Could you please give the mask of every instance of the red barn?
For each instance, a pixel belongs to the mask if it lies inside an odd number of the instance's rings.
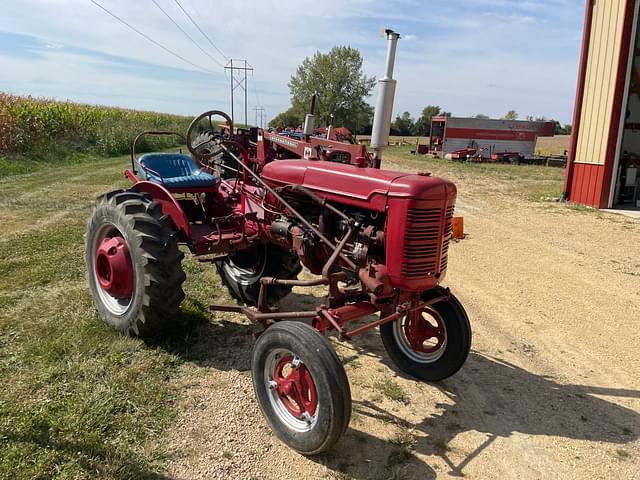
[[[564,196],[570,201],[599,208],[640,208],[640,95],[640,38],[638,27],[639,0],[587,0],[572,133],[564,192]]]

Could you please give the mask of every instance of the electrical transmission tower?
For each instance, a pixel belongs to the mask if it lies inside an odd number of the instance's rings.
[[[261,127],[259,128],[264,128],[263,122],[265,115],[265,111],[264,107],[260,106],[255,106],[254,109],[256,113],[255,115],[256,115],[255,125]],[[258,122],[258,118],[260,119]]]
[[[231,117],[235,124],[234,111],[234,93],[237,88],[241,88],[244,92],[245,125],[248,125],[248,102],[247,98],[248,94],[247,83],[247,71],[253,71],[253,67],[245,60],[231,59],[224,68],[230,71]]]

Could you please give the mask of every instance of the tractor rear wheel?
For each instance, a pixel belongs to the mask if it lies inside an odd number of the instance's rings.
[[[216,267],[223,283],[228,289],[232,297],[252,307],[257,305],[260,289],[260,278],[265,277],[273,277],[281,279],[296,279],[302,268],[296,254],[279,246],[271,244],[267,244],[240,251],[217,262]],[[267,292],[267,303],[273,305],[290,293],[292,287],[283,285],[269,285]]]
[[[450,294],[449,299],[434,304],[422,310],[403,317],[395,321],[381,325],[380,332],[383,343],[390,358],[400,370],[423,381],[434,382],[450,377],[460,369],[466,360],[471,346],[471,329],[468,317],[462,305],[454,295]],[[425,301],[443,293],[443,289],[437,288],[424,293],[421,300]]]
[[[254,389],[260,407],[265,418],[276,435],[288,446],[305,455],[319,454],[332,448],[347,428],[351,413],[351,396],[349,384],[343,367],[329,341],[309,325],[292,321],[282,321],[266,329],[257,340],[253,353],[251,366]]]
[[[149,196],[138,192],[117,190],[101,196],[97,200],[87,224],[85,244],[85,260],[87,265],[89,285],[97,309],[103,321],[114,329],[129,334],[142,335],[156,333],[166,327],[178,312],[180,303],[185,297],[181,286],[186,277],[181,265],[183,254],[177,247],[177,234],[169,217],[163,214],[160,204],[151,200]]]

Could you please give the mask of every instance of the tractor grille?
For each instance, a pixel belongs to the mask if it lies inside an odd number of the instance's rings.
[[[402,276],[408,279],[419,279],[445,270],[447,265],[447,252],[452,229],[452,221],[454,205],[446,207],[444,231],[441,231],[443,211],[441,208],[411,208],[407,210],[406,228],[404,238],[402,270]]]
[[[452,237],[452,222],[455,206],[456,205],[451,205],[447,207],[446,212],[444,234],[441,254],[440,269],[440,273],[446,270],[448,262],[448,249],[450,240]]]

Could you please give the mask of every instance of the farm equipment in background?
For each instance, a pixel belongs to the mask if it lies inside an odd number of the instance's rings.
[[[314,128],[313,123],[316,98],[314,93],[311,103],[310,112],[306,117],[304,128],[300,127],[294,130],[290,129],[280,129],[272,131],[266,131],[254,129],[255,137],[251,142],[258,147],[257,156],[260,164],[264,164],[274,159],[284,159],[303,158],[307,160],[321,160],[349,164],[360,164],[364,166],[371,166],[371,159],[364,145],[358,145],[349,129],[343,127],[335,128],[331,125],[326,128]]]
[[[538,137],[554,137],[555,123],[548,121],[527,121],[474,118],[444,117],[432,117],[428,152],[442,158],[457,160],[466,160],[480,162],[485,161],[517,163],[526,158],[533,160]]]
[[[451,160],[484,163],[482,162],[503,163],[519,163],[525,158],[518,152],[494,152],[490,153],[487,149],[482,148],[478,149],[474,148],[467,148],[455,151],[450,154]]]
[[[168,131],[143,133],[132,145],[132,167],[124,172],[133,184],[128,190],[113,191],[99,197],[88,221],[85,252],[90,288],[102,319],[116,330],[135,335],[154,334],[170,324],[184,298],[181,244],[199,260],[213,262],[224,284],[239,304],[210,306],[214,312],[240,312],[263,326],[253,350],[251,370],[256,397],[268,423],[283,442],[303,454],[315,454],[331,448],[347,428],[351,412],[351,395],[346,373],[326,336],[334,332],[345,341],[377,327],[388,355],[401,371],[425,381],[437,381],[453,375],[465,362],[470,348],[471,328],[464,308],[449,289],[439,286],[446,274],[456,190],[452,182],[423,173],[410,174],[379,169],[381,154],[388,137],[393,90],[393,61],[398,34],[388,30],[387,74],[380,82],[380,96],[374,122],[373,155],[362,147],[311,136],[314,118],[308,114],[302,140],[259,129],[234,130],[232,119],[220,111],[207,111],[193,120],[184,139],[191,155],[170,153],[136,154],[136,142],[144,135],[169,135]],[[276,303],[296,287],[327,287],[327,297],[315,309],[304,311],[279,311]],[[227,127],[217,132],[211,118],[220,115]],[[309,280],[297,279],[304,265],[316,278]],[[352,328],[356,320],[366,321]]]

